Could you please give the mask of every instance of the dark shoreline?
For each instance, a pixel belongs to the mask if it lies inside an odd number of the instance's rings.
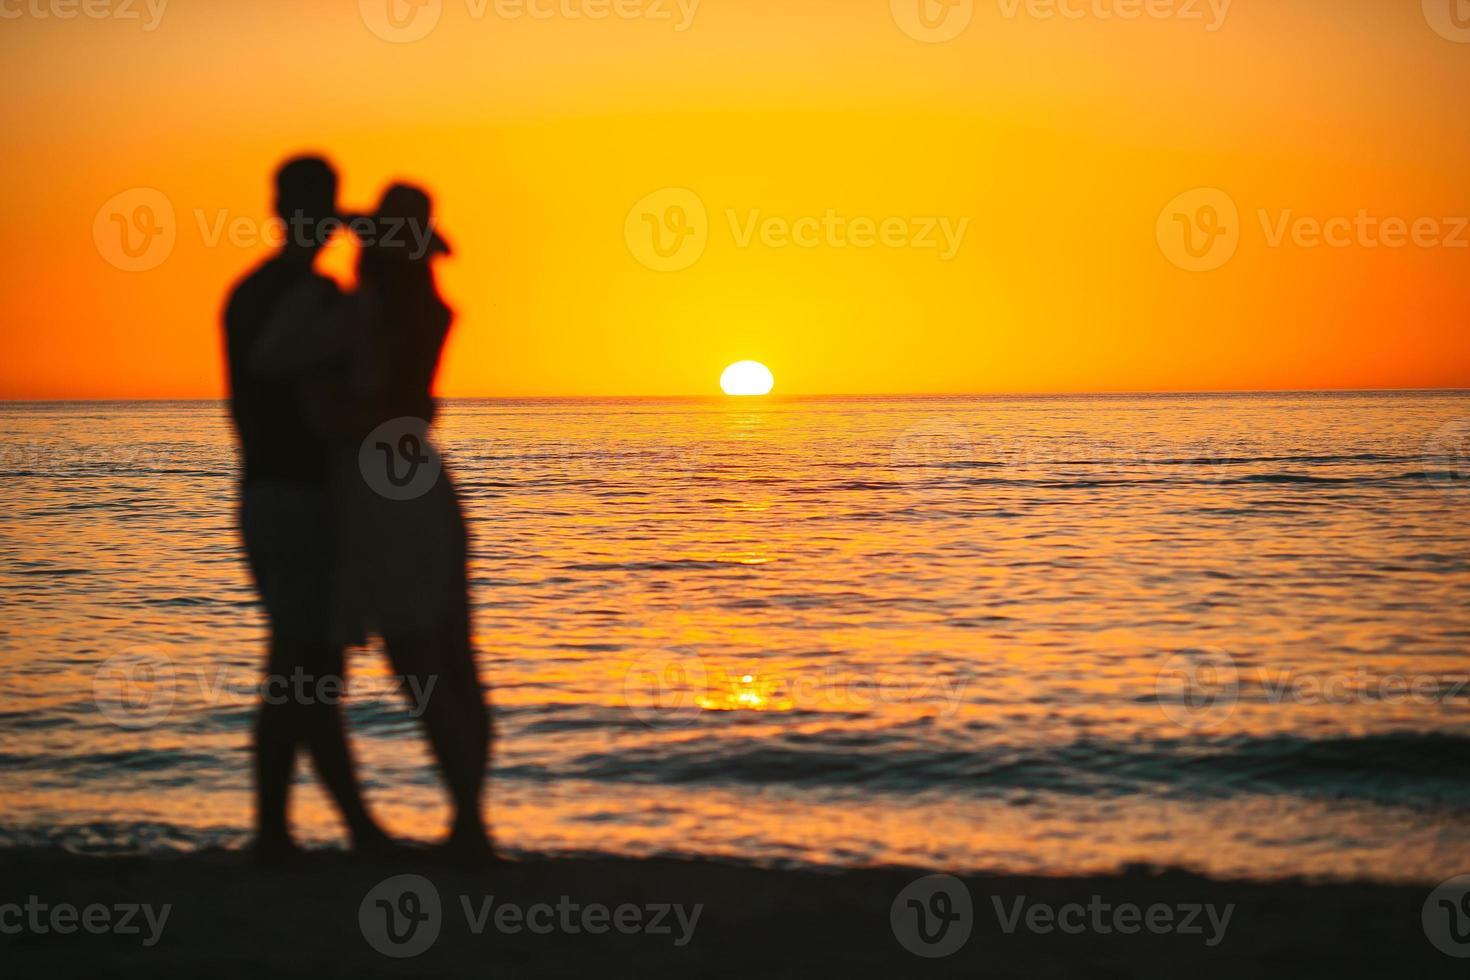
[[[922,959],[901,947],[888,921],[894,898],[925,871],[886,869],[843,871],[775,870],[711,861],[593,858],[529,859],[474,872],[425,859],[356,861],[339,854],[314,854],[295,867],[260,868],[238,854],[220,852],[176,857],[85,857],[52,850],[0,850],[0,903],[94,904],[172,906],[155,946],[144,947],[145,924],[138,935],[23,933],[0,935],[0,957],[6,977],[340,975],[505,977],[604,973],[646,976],[772,976],[1161,977],[1464,977],[1468,964],[1436,951],[1421,928],[1421,911],[1431,887],[1364,883],[1216,881],[1186,872],[1152,871],[1072,878],[966,875],[974,906],[974,931],[960,951],[941,959]],[[491,895],[498,905],[556,905],[565,897],[580,906],[703,906],[686,945],[676,945],[682,928],[668,915],[669,932],[657,935],[557,929],[548,934],[470,930],[460,896],[478,907]],[[1081,904],[1235,907],[1218,945],[1207,946],[1212,927],[1201,914],[1202,932],[1192,934],[1002,931],[994,900],[1009,908]],[[359,908],[376,883],[400,874],[422,874],[442,897],[442,930],[427,952],[410,959],[390,959],[371,948],[359,923]]]

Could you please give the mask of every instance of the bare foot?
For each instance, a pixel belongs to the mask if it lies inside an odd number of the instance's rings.
[[[353,853],[360,856],[375,859],[396,857],[409,853],[408,849],[400,842],[394,839],[380,828],[375,826],[354,835],[351,847]]]
[[[488,867],[497,863],[493,845],[486,829],[480,824],[456,827],[440,849],[441,855],[462,866]]]

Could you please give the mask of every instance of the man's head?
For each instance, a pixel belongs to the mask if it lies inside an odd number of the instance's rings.
[[[337,205],[338,178],[335,170],[325,159],[315,156],[301,156],[286,160],[275,173],[275,211],[286,223],[286,238],[288,247],[315,249],[325,245],[325,234],[319,234],[321,224],[329,219],[340,220]]]

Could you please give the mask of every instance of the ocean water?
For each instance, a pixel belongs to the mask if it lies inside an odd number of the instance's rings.
[[[500,845],[513,852],[715,855],[774,864],[920,866],[1070,874],[1149,862],[1232,876],[1298,875],[1437,882],[1470,867],[1470,393],[1133,397],[448,402],[437,432],[468,507],[477,643],[498,726],[490,807]],[[53,843],[85,851],[185,850],[246,843],[250,801],[249,734],[265,635],[234,533],[234,449],[220,403],[4,404],[0,462],[0,844]],[[448,809],[407,700],[374,647],[352,654],[348,714],[372,804],[396,832],[437,835]],[[303,774],[294,817],[308,841],[333,842],[339,831],[321,795]]]

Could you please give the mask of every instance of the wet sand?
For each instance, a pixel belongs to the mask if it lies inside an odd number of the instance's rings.
[[[317,854],[296,866],[266,869],[228,853],[152,858],[74,856],[54,851],[0,851],[0,903],[26,903],[32,894],[50,908],[62,903],[115,907],[132,903],[173,906],[152,947],[145,913],[134,914],[135,935],[25,931],[0,936],[0,957],[8,977],[132,976],[438,976],[490,978],[603,974],[655,977],[743,976],[1169,977],[1464,977],[1467,963],[1440,954],[1425,937],[1419,917],[1430,887],[1345,884],[1219,882],[1184,873],[1141,870],[1116,876],[1067,879],[971,876],[964,879],[974,904],[974,928],[963,948],[943,959],[923,959],[901,947],[890,924],[890,907],[901,890],[924,872],[896,869],[832,872],[777,870],[703,861],[586,858],[526,859],[474,872],[421,858],[361,863],[336,854]],[[1035,932],[1022,924],[1008,935],[1001,927],[995,898],[1009,916],[1017,907],[1120,906],[1234,906],[1222,938],[1208,946],[1214,928],[1201,912],[1197,934]],[[400,874],[421,874],[433,882],[442,904],[438,938],[417,957],[395,960],[373,949],[360,926],[359,908],[377,883]],[[624,933],[584,913],[599,902],[610,910],[633,905],[646,926],[662,905],[683,905],[684,919],[666,911],[659,933]],[[550,907],[534,920],[550,934],[533,933],[515,915],[500,911],[509,902],[525,917],[538,902]],[[474,934],[461,895],[473,913],[494,897],[483,933]],[[702,906],[691,933],[686,924],[695,905]],[[7,925],[28,912],[0,913]],[[587,933],[582,924],[607,927],[603,934]],[[503,916],[508,930],[496,931],[495,916]]]

